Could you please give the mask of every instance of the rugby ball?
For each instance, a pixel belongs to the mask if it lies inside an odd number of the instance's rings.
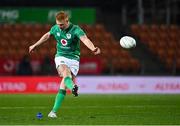
[[[120,39],[120,43],[121,47],[128,49],[132,48],[136,46],[136,41],[133,37],[129,36],[124,36]]]

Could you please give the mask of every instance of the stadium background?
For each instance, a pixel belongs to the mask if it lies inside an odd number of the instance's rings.
[[[0,6],[0,101],[0,124],[179,124],[179,107],[180,101],[179,97],[180,89],[180,53],[179,49],[180,45],[179,35],[180,35],[179,23],[180,12],[179,10],[180,0],[137,0],[131,1],[119,0],[100,0],[94,1],[72,0],[39,0],[35,1],[15,0],[2,0]],[[49,30],[54,23],[54,14],[60,10],[64,10],[68,12],[72,23],[78,24],[87,34],[94,44],[101,48],[102,54],[96,57],[81,43],[81,58],[79,74],[76,81],[80,88],[79,106],[84,105],[87,110],[85,112],[88,116],[81,114],[77,115],[83,119],[72,118],[72,122],[65,119],[73,114],[69,111],[64,117],[59,120],[47,122],[46,118],[40,122],[34,118],[36,111],[43,111],[46,113],[50,107],[48,104],[52,105],[54,97],[58,89],[60,80],[57,76],[54,63],[54,55],[56,50],[53,38],[41,46],[31,55],[28,54],[28,47],[39,39],[43,34]],[[128,35],[134,37],[137,42],[136,48],[127,50],[120,47],[119,40],[123,35]],[[13,110],[19,115],[23,115],[24,122],[15,116],[16,114],[6,115],[3,118],[3,114]],[[65,104],[66,108],[61,108],[66,112],[68,107],[68,103],[72,100],[76,106],[77,102],[69,95]],[[28,108],[33,109],[31,114],[26,117],[26,110],[19,114],[18,109],[23,110]],[[105,109],[109,107],[109,111],[101,111],[101,106],[106,104]],[[48,94],[51,98],[52,103],[45,101],[50,98],[42,94]],[[29,100],[35,100],[34,104],[27,105]],[[120,112],[121,105],[126,109]],[[101,99],[103,104],[96,104]],[[38,100],[39,98],[43,100],[39,104]],[[140,113],[142,107],[145,113]],[[93,115],[97,110],[99,114]],[[117,101],[111,101],[114,97]],[[113,118],[116,114],[117,120]],[[92,102],[94,106],[89,106]],[[139,118],[144,115],[144,119]],[[128,95],[130,94],[139,94],[137,95]],[[22,98],[27,100],[18,100]],[[133,116],[137,117],[131,120]],[[141,105],[138,109],[137,105]],[[94,110],[90,110],[95,106]],[[115,110],[117,113],[111,112]],[[7,101],[12,100],[12,103]],[[106,114],[111,113],[111,116]]]

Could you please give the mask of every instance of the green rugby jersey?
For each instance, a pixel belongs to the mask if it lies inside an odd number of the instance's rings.
[[[78,61],[80,60],[80,37],[86,34],[85,33],[79,26],[78,26],[71,23],[70,23],[68,28],[63,30],[62,31],[58,25],[54,25],[51,29],[50,32],[51,36],[52,34],[56,40],[57,44],[56,45],[56,49],[57,49],[55,57],[62,56],[70,59],[74,59]]]

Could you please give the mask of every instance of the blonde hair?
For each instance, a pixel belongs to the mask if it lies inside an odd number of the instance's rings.
[[[68,19],[68,15],[65,11],[61,11],[57,13],[56,16],[56,20],[61,21]]]

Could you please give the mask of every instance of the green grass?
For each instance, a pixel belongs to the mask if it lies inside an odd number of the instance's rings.
[[[124,125],[132,124],[136,125],[161,124],[165,125],[180,124],[180,95],[81,95],[76,98],[70,95],[66,97],[58,114],[58,119],[51,119],[47,118],[47,115],[53,106],[55,95],[35,95],[19,94],[17,95],[0,95],[0,124],[3,125],[43,125],[67,125],[71,124],[82,125],[117,125]],[[43,118],[40,120],[36,119],[36,115],[39,111],[43,114]]]

